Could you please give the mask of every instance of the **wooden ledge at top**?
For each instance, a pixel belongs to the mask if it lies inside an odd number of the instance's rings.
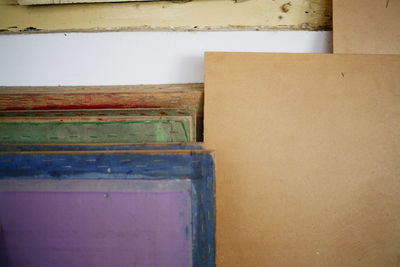
[[[275,29],[292,30],[330,30],[332,14],[331,0],[276,0],[272,1],[260,0],[214,0],[210,1],[194,0],[183,3],[177,3],[173,1],[143,2],[105,3],[93,3],[27,6],[18,5],[16,0],[0,0],[0,33],[69,32],[120,31],[206,31],[231,30],[271,30]]]

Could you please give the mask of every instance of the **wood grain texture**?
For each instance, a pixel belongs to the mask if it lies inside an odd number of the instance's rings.
[[[398,266],[400,249],[400,56],[374,55],[297,54],[221,53],[206,53],[205,64],[205,143],[208,148],[214,148],[218,153],[216,165],[216,193],[217,227],[216,232],[217,266]]]
[[[100,151],[139,150],[203,150],[203,143],[175,143],[171,142],[171,143],[105,143],[98,144],[94,143],[88,144],[33,144],[29,145],[23,144],[0,144],[0,151],[2,152],[33,151]]]
[[[39,110],[62,109],[93,109],[116,108],[180,108],[194,109],[202,116],[204,84],[172,84],[170,85],[148,85],[126,86],[88,86],[84,87],[80,86],[46,87],[0,87],[0,109],[5,110]]]
[[[333,0],[333,8],[334,12],[333,21],[333,33],[334,53],[367,54],[400,54],[400,0],[354,0],[350,1],[342,0]]]
[[[272,1],[260,0],[243,1],[221,0],[206,1],[202,0],[195,0],[183,3],[177,3],[173,1],[147,2],[141,3],[130,2],[126,3],[73,4],[63,5],[20,6],[16,4],[16,0],[10,4],[10,0],[0,0],[0,31],[5,33],[22,32],[26,33],[43,32],[104,31],[121,31],[142,30],[149,31],[153,30],[180,31],[246,30],[290,29],[295,30],[325,30],[331,28],[331,0],[300,0],[296,1],[276,0]]]
[[[197,141],[202,141],[203,137],[203,112],[204,84],[171,84],[169,85],[147,85],[125,86],[89,86],[83,87],[77,86],[73,87],[69,86],[57,87],[0,87],[0,110],[56,110],[79,109],[115,109],[138,108],[162,108],[185,109],[191,111],[195,111],[196,117]]]
[[[64,111],[60,110],[56,111],[4,111],[0,112],[0,143],[23,143],[27,144],[42,143],[60,143],[64,144],[73,143],[138,143],[161,142],[188,142],[195,141],[195,131],[196,127],[194,117],[189,111],[181,110],[127,109],[122,110],[84,110]]]
[[[52,5],[61,4],[68,4],[87,3],[99,3],[118,2],[141,2],[160,1],[158,0],[19,0],[17,1],[19,5],[35,5],[54,4]]]

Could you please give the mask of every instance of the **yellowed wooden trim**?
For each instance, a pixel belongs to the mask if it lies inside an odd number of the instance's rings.
[[[53,4],[65,4],[84,3],[99,3],[118,2],[135,2],[142,1],[140,2],[151,1],[158,1],[156,0],[19,0],[17,1],[19,5],[34,5]]]
[[[252,0],[244,1],[222,0],[195,0],[184,3],[177,3],[169,1],[151,2],[142,2],[82,4],[25,6],[19,5],[13,0],[0,0],[0,31],[4,33],[21,32],[54,32],[95,31],[135,31],[139,30],[176,31],[232,30],[269,30],[273,29],[296,30],[319,30],[331,28],[331,0]]]

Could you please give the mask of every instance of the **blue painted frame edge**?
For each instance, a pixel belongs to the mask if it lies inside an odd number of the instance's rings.
[[[205,266],[210,267],[215,265],[215,200],[214,190],[215,188],[215,168],[213,155],[206,155],[199,159],[195,159],[193,167],[193,175],[194,179],[191,179],[192,185],[192,227],[193,231],[192,235],[193,251],[193,266]],[[197,154],[194,158],[198,158]]]
[[[214,191],[215,169],[213,152],[207,151],[198,151],[183,150],[179,151],[165,150],[164,151],[147,153],[143,151],[117,151],[120,153],[108,153],[97,151],[82,154],[78,151],[74,154],[45,152],[23,153],[10,153],[4,152],[0,154],[0,179],[117,179],[140,179],[161,180],[175,178],[191,180],[192,230],[192,239],[193,247],[192,251],[193,263],[195,267],[205,266],[210,267],[215,265],[215,214]]]

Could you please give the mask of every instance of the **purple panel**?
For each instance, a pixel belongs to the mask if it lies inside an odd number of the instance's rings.
[[[189,249],[190,241],[188,223],[188,210],[189,192],[147,192],[101,193],[93,192],[89,193],[77,192],[0,192],[0,256],[12,266],[116,266],[189,266]]]

